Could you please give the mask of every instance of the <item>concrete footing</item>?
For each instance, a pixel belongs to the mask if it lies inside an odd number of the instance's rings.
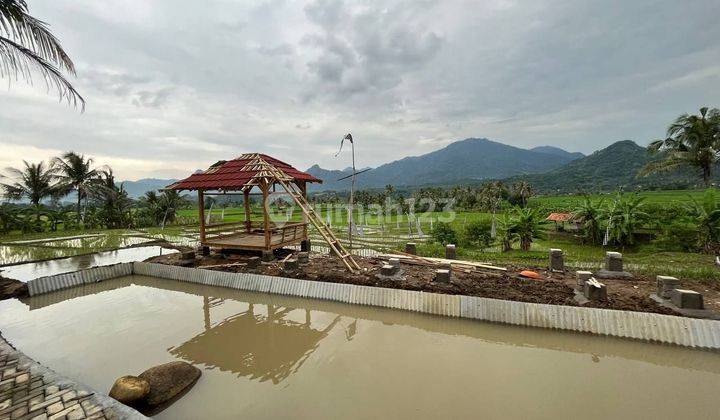
[[[299,252],[297,258],[299,263],[301,264],[305,264],[309,263],[309,252],[304,251],[300,251],[302,252]]]
[[[621,253],[617,252],[606,252],[604,270],[612,272],[620,272],[624,271],[623,262],[623,257]]]
[[[309,239],[301,241],[300,246],[300,251],[305,252],[310,252],[311,250],[311,243]]]
[[[456,259],[456,245],[454,244],[447,244],[445,248],[445,258],[448,259]]]
[[[273,252],[271,251],[262,251],[262,255],[261,258],[263,262],[270,262],[275,260],[275,257]]]
[[[671,299],[674,305],[682,309],[704,309],[703,296],[699,293],[691,290],[681,289],[673,289],[671,293]]]
[[[398,258],[390,258],[388,262],[388,264],[394,267],[400,268],[400,259]]]
[[[299,268],[299,263],[297,259],[291,258],[284,261],[282,267],[283,271],[288,272],[297,271]]]
[[[435,271],[434,281],[436,282],[443,283],[449,283],[451,278],[451,271],[447,269],[439,269]]]
[[[607,300],[607,288],[605,284],[599,282],[593,278],[586,281],[584,287],[584,296],[588,299],[592,301],[603,301]]]
[[[677,278],[669,276],[663,276],[659,275],[656,277],[657,291],[657,295],[665,299],[670,299],[672,295],[672,291],[680,287],[680,282]]]
[[[381,267],[380,274],[384,276],[393,276],[398,272],[398,268],[394,266],[389,264],[386,264]]]
[[[256,256],[255,256],[247,259],[246,263],[248,268],[256,268],[260,265],[261,261],[261,258]]]
[[[564,272],[564,257],[562,249],[550,249],[549,254],[549,265],[550,271],[560,272]]]
[[[413,255],[417,255],[416,243],[412,242],[408,242],[405,246],[405,253]]]
[[[577,290],[582,291],[584,290],[585,282],[591,279],[593,276],[592,272],[588,271],[576,271],[576,282]]]

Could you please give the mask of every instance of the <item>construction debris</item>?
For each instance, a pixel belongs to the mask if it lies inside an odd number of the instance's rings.
[[[598,282],[595,278],[591,278],[585,282],[584,291],[584,296],[588,299],[592,301],[607,301],[607,288],[605,284]]]

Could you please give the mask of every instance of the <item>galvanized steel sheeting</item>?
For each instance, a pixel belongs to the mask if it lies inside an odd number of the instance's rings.
[[[720,321],[706,320],[647,313],[528,303],[467,296],[449,295],[336,283],[319,282],[246,273],[233,273],[139,262],[90,269],[38,279],[28,282],[30,294],[35,295],[78,285],[133,274],[165,278],[207,285],[237,289],[382,307],[447,316],[467,318],[517,325],[575,331],[675,344],[683,346],[720,349]]]

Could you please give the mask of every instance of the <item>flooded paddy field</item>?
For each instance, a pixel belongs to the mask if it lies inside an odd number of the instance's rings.
[[[118,376],[140,373],[151,366],[175,360],[184,360],[203,369],[203,376],[184,397],[155,417],[162,419],[230,418],[545,418],[717,418],[718,406],[715,390],[720,386],[720,354],[713,352],[587,335],[501,325],[346,304],[232,290],[139,276],[130,276],[22,300],[0,301],[0,329],[8,340],[31,357],[63,374],[106,392]]]
[[[148,258],[177,253],[177,250],[165,248],[158,246],[140,246],[138,247],[126,248],[55,259],[44,260],[6,266],[0,266],[0,276],[25,282],[36,278],[81,270],[93,267],[144,260]]]

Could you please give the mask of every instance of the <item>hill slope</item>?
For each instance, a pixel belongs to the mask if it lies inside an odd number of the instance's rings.
[[[148,178],[135,181],[123,181],[122,183],[130,198],[138,198],[143,195],[148,191],[156,191],[169,185],[177,180],[171,179],[163,179]]]
[[[631,190],[641,187],[645,189],[652,188],[661,188],[668,189],[689,187],[699,183],[699,179],[692,170],[685,169],[669,173],[655,174],[645,177],[636,177],[640,170],[654,158],[648,154],[646,149],[629,140],[617,142],[588,156],[574,161],[546,173],[511,177],[503,181],[511,183],[520,179],[527,180],[538,193],[563,193],[611,191],[623,186],[626,190]]]
[[[541,146],[530,149],[532,151],[566,157],[573,160],[578,159],[585,157],[584,153],[576,152],[569,152],[563,149],[557,147],[551,146]]]
[[[357,188],[381,188],[388,184],[400,187],[433,184],[445,185],[463,182],[475,182],[479,180],[501,178],[522,174],[545,172],[563,165],[573,160],[573,157],[555,153],[547,153],[518,148],[484,139],[472,138],[452,143],[444,148],[421,156],[404,158],[378,167],[357,177]],[[321,186],[313,186],[313,190],[343,190],[349,188],[349,179],[338,183],[337,179],[348,174],[342,171],[327,171],[315,165],[307,171],[325,182]]]

